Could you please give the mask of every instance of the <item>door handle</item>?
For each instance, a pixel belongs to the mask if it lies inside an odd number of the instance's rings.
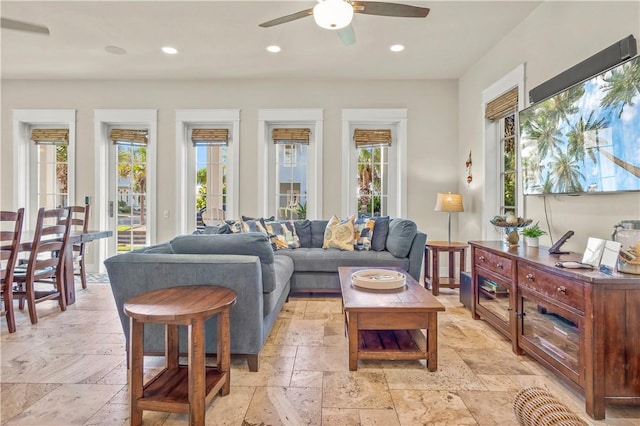
[[[108,211],[109,217],[113,218],[114,216],[114,202],[112,201],[109,202]]]

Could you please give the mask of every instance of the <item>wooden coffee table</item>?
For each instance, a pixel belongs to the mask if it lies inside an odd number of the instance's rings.
[[[378,359],[405,360],[426,359],[429,371],[437,371],[437,313],[445,310],[444,306],[431,294],[405,271],[392,267],[375,269],[387,269],[404,273],[406,277],[406,286],[396,290],[370,290],[354,286],[351,281],[352,272],[371,268],[361,267],[338,267],[342,294],[342,299],[349,342],[349,370],[356,371],[359,359]],[[426,330],[426,337],[422,334],[421,329]]]

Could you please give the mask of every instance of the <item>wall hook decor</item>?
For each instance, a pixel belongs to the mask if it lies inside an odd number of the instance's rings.
[[[470,150],[469,156],[466,162],[467,175],[466,179],[468,184],[470,184],[472,181],[472,174],[471,170],[472,162],[471,152]]]

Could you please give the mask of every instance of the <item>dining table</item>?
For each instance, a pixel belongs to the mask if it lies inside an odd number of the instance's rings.
[[[74,304],[76,299],[74,275],[73,256],[73,244],[88,243],[95,240],[113,236],[113,231],[109,230],[89,230],[85,232],[72,230],[69,235],[65,251],[64,271],[63,269],[64,278],[63,280],[66,299],[66,305]],[[22,233],[22,240],[21,244],[22,250],[28,250],[28,248],[33,242],[34,231],[27,230]]]

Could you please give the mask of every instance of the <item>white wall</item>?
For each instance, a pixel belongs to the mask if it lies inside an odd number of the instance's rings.
[[[408,216],[433,238],[446,238],[446,216],[433,211],[437,191],[454,191],[457,187],[456,179],[464,172],[463,166],[454,168],[457,151],[457,80],[416,81],[302,80],[283,80],[140,81],[70,81],[2,80],[2,122],[0,154],[3,160],[12,156],[11,110],[32,108],[77,109],[77,203],[81,203],[85,195],[94,196],[93,158],[94,154],[94,108],[158,108],[158,183],[159,187],[157,211],[171,210],[170,219],[158,217],[157,239],[162,242],[175,236],[173,217],[175,162],[175,110],[193,108],[240,108],[240,213],[251,216],[259,212],[255,190],[258,186],[257,111],[263,108],[324,108],[323,177],[323,217],[340,213],[342,184],[341,167],[341,108],[408,108]],[[5,164],[0,172],[2,208],[18,208],[12,205],[13,165]]]
[[[527,103],[529,90],[630,34],[640,39],[640,2],[624,2],[602,1],[597,2],[547,1],[536,9],[504,39],[481,58],[459,81],[459,151],[456,163],[463,165],[470,149],[474,152],[473,165],[474,181],[468,188],[465,182],[460,184],[460,190],[465,196],[465,212],[460,215],[459,234],[471,239],[481,239],[482,219],[483,165],[482,126],[483,120],[482,91],[501,78],[521,63],[526,63],[526,83]],[[640,219],[640,193],[587,195],[577,197],[565,196],[547,196],[549,216],[554,241],[568,230],[574,230],[575,234],[564,247],[573,251],[583,252],[588,237],[610,238],[614,224],[623,219]],[[525,197],[525,216],[545,224],[543,198],[538,196]],[[545,236],[540,243],[550,245],[549,237]]]

